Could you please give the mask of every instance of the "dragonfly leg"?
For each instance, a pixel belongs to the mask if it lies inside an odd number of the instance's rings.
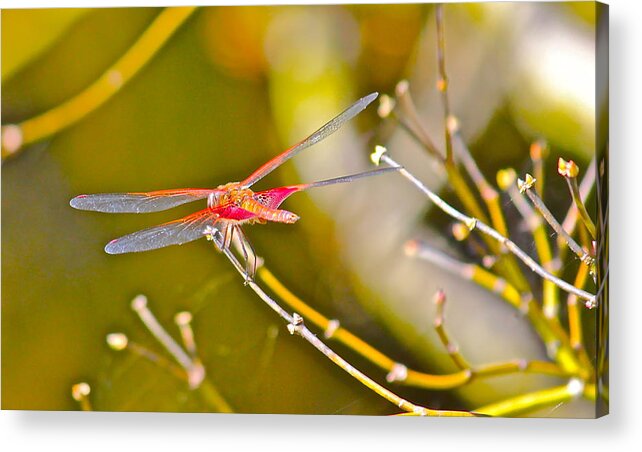
[[[257,264],[257,257],[255,251],[244,232],[240,226],[235,226],[236,231],[240,248],[245,260],[245,282],[246,286],[251,280],[252,282],[256,272]],[[252,260],[252,264],[250,267],[250,258]]]
[[[221,246],[222,250],[226,250],[229,249],[233,236],[233,225],[231,224],[226,224],[224,227],[223,236]]]

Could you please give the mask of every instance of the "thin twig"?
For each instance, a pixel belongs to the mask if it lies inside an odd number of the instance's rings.
[[[596,179],[596,158],[594,157],[588,166],[584,176],[579,187],[579,191],[581,199],[587,199],[594,187]],[[569,209],[562,224],[563,229],[571,235],[574,233],[579,215],[577,208],[573,203]],[[565,250],[563,238],[558,237],[558,245],[561,249],[560,251]]]
[[[533,166],[533,171],[536,180],[535,185],[536,190],[543,199],[544,195],[544,183],[545,179],[544,160],[548,153],[548,146],[545,140],[541,139],[532,143],[529,150],[530,156]]]
[[[539,216],[519,191],[516,185],[517,175],[514,169],[510,168],[498,171],[497,176],[498,184],[503,191],[507,192],[513,203],[523,218],[531,233],[535,244],[536,251],[544,269],[555,276],[558,276],[557,271],[558,262],[554,259],[547,231],[541,216]],[[558,286],[549,280],[543,279],[543,296],[542,298],[544,315],[548,318],[556,318],[559,314],[559,307],[560,303]]]
[[[194,334],[191,325],[192,317],[191,313],[186,311],[182,311],[175,315],[174,320],[179,329],[183,343],[192,360],[197,358],[196,341],[195,343]]]
[[[422,241],[418,240],[409,240],[404,247],[406,255],[419,258],[433,263],[446,270],[466,280],[471,281],[492,292],[500,296],[514,308],[521,311],[525,311],[525,301],[533,298],[531,293],[522,294],[512,285],[504,279],[481,267],[475,264],[461,262],[442,252]]]
[[[459,127],[456,118],[452,117],[448,127],[451,131],[454,147],[466,170],[479,192],[489,211],[491,223],[498,232],[503,235],[508,235],[508,230],[502,209],[498,192],[491,186],[483,175],[478,166],[459,131]]]
[[[435,16],[437,37],[437,57],[439,78],[437,82],[437,89],[441,94],[444,117],[444,125],[446,152],[444,167],[449,179],[461,201],[470,214],[483,222],[489,223],[485,213],[479,206],[467,183],[461,174],[454,158],[453,145],[453,136],[458,128],[456,119],[451,113],[449,98],[449,81],[446,69],[446,54],[444,8],[444,4],[436,4]],[[508,233],[498,196],[492,187],[486,183],[471,158],[468,162],[464,162],[472,178],[478,178],[475,182],[489,210],[492,225],[503,236],[507,237]],[[498,272],[508,279],[521,291],[531,290],[529,284],[513,256],[504,254],[502,249],[488,237],[482,237],[498,259],[496,264]],[[463,146],[465,154],[468,149]],[[463,139],[459,141],[463,144]]]
[[[446,72],[445,51],[445,38],[443,14],[443,4],[436,5],[435,15],[437,34],[437,54],[439,75],[440,77],[437,82],[437,89],[441,94],[444,117],[444,124],[446,151],[446,165],[453,165],[454,161],[451,131],[449,125],[451,119],[448,92],[448,85],[449,83]]]
[[[436,13],[438,40],[438,54],[440,79],[437,84],[438,89],[442,94],[442,102],[444,106],[444,118],[446,133],[446,147],[457,152],[468,174],[475,185],[487,208],[490,215],[490,222],[497,231],[504,236],[508,236],[508,230],[501,206],[499,194],[487,181],[470,152],[459,130],[459,123],[456,117],[451,114],[448,99],[448,81],[445,70],[445,46],[443,28],[443,5],[438,5]],[[476,200],[472,198],[462,177],[451,153],[450,158],[446,157],[444,165],[450,180],[464,204],[475,216],[487,223],[486,215],[477,206]],[[500,257],[500,271],[523,290],[527,288],[528,284],[512,257],[504,258],[498,249],[492,249]]]
[[[594,223],[590,217],[583,201],[577,182],[577,176],[579,172],[579,167],[572,161],[566,161],[559,157],[558,166],[558,173],[564,177],[566,181],[574,203],[579,213],[582,220],[593,240],[596,240],[596,228]]]
[[[147,298],[143,295],[137,295],[132,302],[131,306],[143,323],[156,339],[171,355],[187,373],[192,367],[192,360],[178,344],[174,340],[160,324],[147,306]]]
[[[139,38],[119,60],[105,72],[94,82],[74,97],[46,112],[27,120],[17,125],[13,124],[2,127],[2,159],[14,155],[28,145],[46,138],[76,123],[100,107],[127,84],[153,57],[175,32],[191,15],[197,7],[169,7],[162,11]]]
[[[455,365],[462,370],[470,369],[471,365],[467,361],[460,352],[457,344],[453,342],[445,328],[445,321],[444,310],[446,302],[446,293],[442,290],[438,290],[433,299],[436,309],[436,315],[434,321],[434,327],[441,341]]]
[[[532,294],[520,294],[515,287],[502,278],[474,264],[463,263],[421,241],[415,240],[407,243],[405,248],[408,255],[417,257],[436,264],[442,268],[473,282],[486,289],[499,295],[518,311],[527,315],[533,327],[541,338],[551,358],[556,360],[564,371],[574,375],[584,372],[581,364],[578,360],[566,334],[557,321],[545,318]]]
[[[215,386],[206,378],[206,370],[200,359],[195,354],[195,344],[189,345],[194,354],[190,357],[174,340],[160,324],[147,305],[147,300],[145,296],[139,294],[131,303],[132,309],[136,312],[143,323],[156,339],[170,354],[179,364],[185,373],[189,388],[198,392],[207,403],[219,412],[228,413],[234,412],[232,408]],[[124,342],[120,338],[114,342],[114,336],[109,335],[107,339],[109,345],[116,349],[127,347],[126,335]],[[143,350],[138,350],[138,354],[145,353],[149,359],[160,361],[158,357],[153,357],[154,353],[143,348]],[[179,313],[177,324],[191,319],[191,313],[188,320],[184,313]],[[184,340],[186,332],[181,330]],[[192,327],[188,327],[190,334]],[[193,340],[188,337],[187,341]],[[184,324],[181,328],[185,328]]]
[[[422,138],[412,127],[405,119],[404,117],[392,112],[388,117],[392,120],[396,122],[410,137],[413,141],[426,150],[429,154],[434,156],[437,160],[444,159],[439,155],[434,155],[434,154],[430,145],[423,141]]]
[[[487,223],[488,218],[454,161],[445,159],[436,148],[426,132],[418,115],[410,94],[408,82],[404,80],[397,84],[396,91],[401,116],[409,118],[410,123],[415,124],[414,128],[420,131],[420,135],[413,131],[410,136],[417,137],[422,146],[428,150],[429,154],[438,156],[438,161],[443,165],[447,175],[449,183],[467,211],[475,217]],[[482,236],[489,249],[498,257],[497,264],[498,271],[507,278],[521,290],[529,290],[529,285],[514,257],[510,255],[503,254],[501,248],[497,242],[486,236]],[[498,198],[494,200],[491,192],[483,191],[488,196],[485,202],[489,202],[489,208],[493,221],[501,226],[504,222]],[[446,127],[450,129],[456,129],[456,119],[449,114]],[[394,104],[389,103],[381,108],[382,113],[390,114],[390,110],[395,108]]]
[[[430,155],[443,163],[444,158],[431,139],[428,133],[423,126],[418,114],[413,100],[409,92],[409,83],[405,80],[398,82],[395,88],[395,93],[397,100],[396,106],[390,111],[393,112],[399,111],[401,114],[394,115],[397,119],[410,133],[427,151]],[[406,122],[406,117],[409,122]]]
[[[496,376],[519,372],[526,373],[534,373],[562,377],[569,377],[571,374],[561,369],[556,363],[538,360],[515,359],[510,361],[498,363],[493,363],[475,366],[472,368],[473,376],[476,379],[482,376],[486,378],[492,376]]]
[[[478,366],[473,369],[442,375],[429,374],[411,369],[387,356],[345,328],[335,319],[329,319],[311,307],[293,293],[284,285],[265,267],[259,267],[257,274],[261,281],[285,303],[303,316],[306,320],[324,331],[324,337],[337,341],[368,360],[386,372],[388,381],[404,385],[429,389],[452,389],[466,384],[474,378],[481,378],[518,372],[539,373],[561,376],[570,375],[553,363],[538,361],[528,361],[522,360]],[[513,290],[519,301],[519,294]]]
[[[408,122],[405,121],[401,124],[410,129],[410,135],[418,140],[431,156],[435,157],[439,163],[443,164],[450,182],[455,192],[465,207],[469,211],[477,217],[487,220],[486,214],[482,209],[460,172],[454,161],[450,162],[444,158],[431,139],[428,133],[423,126],[409,91],[409,85],[406,80],[402,80],[396,85],[395,92],[398,102],[398,107],[394,109],[402,114],[397,117],[401,120],[408,118]]]
[[[411,173],[385,154],[385,148],[378,146],[379,154],[381,152],[380,159],[390,166],[400,167],[399,172],[422,192],[443,211],[452,217],[468,225],[469,224],[483,233],[497,241],[529,267],[529,268],[542,277],[551,281],[567,292],[574,293],[583,299],[591,301],[595,300],[595,295],[589,293],[583,290],[579,289],[549,273],[522,250],[512,241],[506,237],[501,235],[494,229],[478,219],[468,216],[462,213],[448,204],[428,188]]]
[[[184,369],[165,357],[149,349],[143,345],[131,340],[123,333],[111,333],[106,336],[106,342],[111,349],[118,351],[128,350],[137,356],[138,356],[171,373],[178,378],[187,382],[187,374]]]
[[[563,238],[568,247],[580,258],[580,260],[590,266],[592,266],[594,262],[593,258],[566,232],[541,199],[532,189],[532,184],[535,180],[527,173],[525,180],[518,179],[518,187],[521,193],[524,191],[535,207],[558,235]]]

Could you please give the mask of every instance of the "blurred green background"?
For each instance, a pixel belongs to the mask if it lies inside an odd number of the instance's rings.
[[[397,82],[407,77],[427,128],[440,146],[443,120],[437,92],[433,5],[290,6],[286,7],[210,7],[197,10],[148,64],[107,103],[70,127],[5,160],[2,166],[2,409],[77,410],[69,388],[79,380],[91,383],[93,408],[100,410],[207,411],[212,409],[170,373],[132,354],[112,352],[105,344],[105,334],[118,331],[162,354],[128,305],[139,292],[148,296],[151,310],[176,338],[173,314],[184,309],[193,313],[196,341],[209,378],[236,411],[259,413],[392,414],[397,409],[355,382],[300,339],[289,336],[281,321],[245,286],[226,260],[204,240],[141,254],[107,256],[102,246],[112,238],[193,212],[195,205],[149,215],[107,215],[74,211],[68,201],[80,193],[139,191],[184,187],[209,187],[242,179],[281,150],[307,135],[356,99],[372,91],[392,93]],[[294,196],[284,207],[302,216],[296,225],[271,224],[246,228],[246,233],[273,273],[305,301],[406,365],[438,373],[454,370],[432,329],[432,293],[441,286],[449,293],[448,325],[467,355],[477,363],[516,358],[544,359],[545,352],[526,322],[495,297],[438,269],[402,256],[404,240],[426,236],[448,250],[447,221],[439,215],[426,216],[431,205],[400,178],[389,175]],[[564,213],[570,202],[563,182],[554,177],[557,154],[585,164],[595,151],[594,5],[590,2],[567,4],[475,4],[446,6],[447,61],[453,109],[482,169],[492,181],[496,170],[509,165],[528,171],[528,144],[538,137],[548,138],[554,157],[548,163],[548,190],[553,207]],[[2,10],[2,125],[18,123],[58,105],[84,89],[119,59],[162,11],[151,8],[110,9]],[[367,169],[370,145],[383,139],[397,158],[438,190],[444,179],[419,148],[400,132],[380,127],[374,104],[333,137],[273,172],[257,189],[327,178]],[[435,393],[395,387],[397,393],[433,408],[466,408],[555,382],[553,378],[520,376],[480,382],[456,393]],[[336,344],[337,351],[378,381],[385,381],[381,372]],[[539,415],[591,415],[590,404],[579,402]]]

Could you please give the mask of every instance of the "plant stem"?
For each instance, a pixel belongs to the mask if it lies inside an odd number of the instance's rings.
[[[448,93],[448,78],[446,73],[445,50],[445,36],[443,14],[443,4],[436,4],[435,14],[437,34],[437,54],[439,75],[440,77],[437,83],[437,88],[441,94],[444,117],[444,126],[446,150],[446,165],[454,165],[454,161],[451,130],[449,126],[450,116],[450,109]]]
[[[8,130],[17,137],[11,145],[3,139],[2,152],[2,159],[17,153],[26,146],[55,134],[79,121],[100,107],[118,92],[144,67],[176,31],[191,15],[197,7],[169,7],[164,9],[126,53],[94,82],[74,97],[59,105],[37,116],[16,125],[2,126],[3,137]]]
[[[518,311],[527,315],[533,327],[541,338],[551,358],[555,359],[566,373],[575,375],[580,374],[584,375],[590,373],[590,367],[582,367],[570,345],[568,337],[557,321],[557,319],[547,319],[542,313],[538,305],[531,294],[521,294],[509,283],[496,275],[474,264],[463,263],[419,241],[413,241],[406,247],[407,253],[435,263],[441,267],[475,283],[499,295]]]
[[[596,166],[596,159],[594,157],[589,165],[581,182],[579,187],[579,191],[581,199],[587,199],[591,192],[595,184],[597,171]],[[574,233],[579,215],[576,205],[573,203],[568,210],[563,222],[561,227],[571,235]],[[558,246],[560,249],[560,258],[563,259],[567,248],[564,243],[564,239],[562,237],[558,237]]]
[[[577,296],[573,294],[569,294],[567,300],[567,304],[570,346],[578,352],[580,359],[584,361],[585,365],[589,367],[592,365],[584,347],[584,346],[581,316],[582,318],[582,308],[579,306]],[[586,264],[582,263],[578,270],[574,284],[577,287],[582,287],[588,278],[589,274],[589,268]]]
[[[596,238],[596,229],[595,225],[590,217],[580,194],[580,193],[576,178],[565,177],[567,183],[572,196],[573,201],[577,208],[581,218],[583,222],[590,234],[593,240],[597,239]]]
[[[442,344],[450,356],[453,362],[459,369],[464,370],[470,369],[471,365],[467,361],[460,352],[457,344],[453,341],[445,328],[445,319],[444,310],[446,302],[446,293],[440,290],[435,294],[434,301],[436,308],[436,315],[434,321],[434,327]]]
[[[206,377],[206,371],[200,360],[195,355],[189,356],[161,325],[148,307],[146,296],[138,295],[131,303],[132,308],[153,336],[170,354],[179,364],[184,372],[181,376],[186,380],[190,389],[198,392],[206,403],[217,411],[224,413],[230,413],[234,411],[219,391]],[[162,363],[166,360],[140,345],[134,343],[126,345],[138,354],[158,363]],[[179,327],[188,327],[191,335],[191,329],[189,325],[189,321],[185,322],[188,313],[183,312],[179,317]],[[170,363],[168,368],[173,371],[175,367]],[[193,344],[193,350],[195,353],[195,344]],[[192,341],[191,337],[188,342]]]
[[[436,375],[405,368],[405,379],[398,376],[393,381],[394,370],[402,365],[378,350],[340,325],[337,320],[331,320],[319,313],[295,295],[286,287],[265,267],[260,267],[257,271],[258,278],[284,302],[308,321],[324,331],[324,336],[328,339],[335,340],[366,359],[388,373],[387,379],[399,384],[427,389],[452,389],[466,384],[472,379],[521,372],[540,373],[561,376],[569,375],[555,364],[541,361],[532,361],[520,360],[513,362],[488,364],[450,374]]]
[[[401,167],[399,172],[422,192],[442,210],[447,214],[456,219],[466,224],[471,224],[486,235],[492,238],[508,249],[512,253],[529,267],[533,271],[542,277],[551,281],[567,292],[574,293],[583,299],[590,301],[595,301],[595,295],[589,293],[583,290],[579,289],[549,273],[536,262],[513,242],[506,237],[501,235],[497,231],[478,219],[465,215],[445,202],[408,171],[387,155],[383,154],[380,159],[391,166]]]
[[[423,127],[411,97],[408,82],[404,80],[397,84],[395,91],[401,115],[396,118],[405,130],[407,130],[414,139],[442,164],[446,172],[449,183],[466,210],[481,221],[488,222],[487,216],[460,171],[454,160],[445,159],[436,147]],[[498,257],[496,265],[499,273],[508,279],[521,290],[525,291],[530,289],[528,283],[513,256],[504,254],[497,242],[485,236],[481,236],[494,255]],[[484,190],[482,197],[486,194],[485,202],[489,205],[492,221],[501,225],[505,225],[498,199],[493,199],[492,193]],[[451,117],[447,124],[450,129],[457,129],[453,125],[457,121]],[[403,119],[408,117],[408,123]]]
[[[543,268],[553,275],[558,276],[555,268],[553,255],[547,232],[542,219],[536,213],[517,188],[514,182],[505,185],[506,190],[517,209],[520,213],[532,234],[538,256],[542,264]],[[551,281],[543,279],[543,294],[542,299],[544,315],[548,318],[556,318],[559,314],[559,307],[560,303],[558,286]],[[509,169],[501,171],[508,172],[515,174],[514,170]]]
[[[516,416],[528,413],[538,409],[550,406],[554,406],[568,402],[583,394],[585,389],[583,383],[579,380],[575,379],[571,379],[568,384],[521,395],[478,408],[476,412],[493,416]]]
[[[492,225],[497,229],[500,234],[507,236],[508,231],[500,202],[500,198],[498,193],[488,182],[481,172],[477,164],[473,158],[461,135],[457,129],[453,133],[455,148],[468,174],[477,188],[489,211]]]
[[[416,138],[432,157],[436,158],[438,161],[443,162],[444,158],[433,142],[422,124],[411,96],[409,92],[409,85],[406,80],[402,80],[395,86],[395,93],[402,116],[397,118],[400,123],[410,132],[412,136]],[[404,118],[407,118],[409,122],[405,122]]]
[[[563,229],[561,224],[556,219],[541,199],[528,185],[524,184],[523,187],[525,192],[535,207],[549,224],[558,235],[558,236],[562,237],[568,246],[580,259],[583,262],[590,266],[592,266],[594,262],[593,258]]]
[[[302,317],[296,313],[291,315],[286,311],[261,288],[258,284],[248,277],[243,266],[229,249],[221,246],[219,240],[215,237],[215,243],[217,247],[228,259],[243,278],[246,284],[273,310],[284,320],[288,323],[288,329],[290,333],[299,335],[339,367],[365,386],[393,404],[405,411],[427,416],[446,416],[451,417],[474,416],[476,414],[464,411],[436,410],[413,404],[380,385],[350,364],[326,345],[304,325]]]

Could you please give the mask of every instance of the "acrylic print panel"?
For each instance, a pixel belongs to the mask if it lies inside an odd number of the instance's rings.
[[[2,23],[2,408],[16,410],[73,410],[591,418],[608,413],[608,8],[595,2],[504,3],[4,10]]]

